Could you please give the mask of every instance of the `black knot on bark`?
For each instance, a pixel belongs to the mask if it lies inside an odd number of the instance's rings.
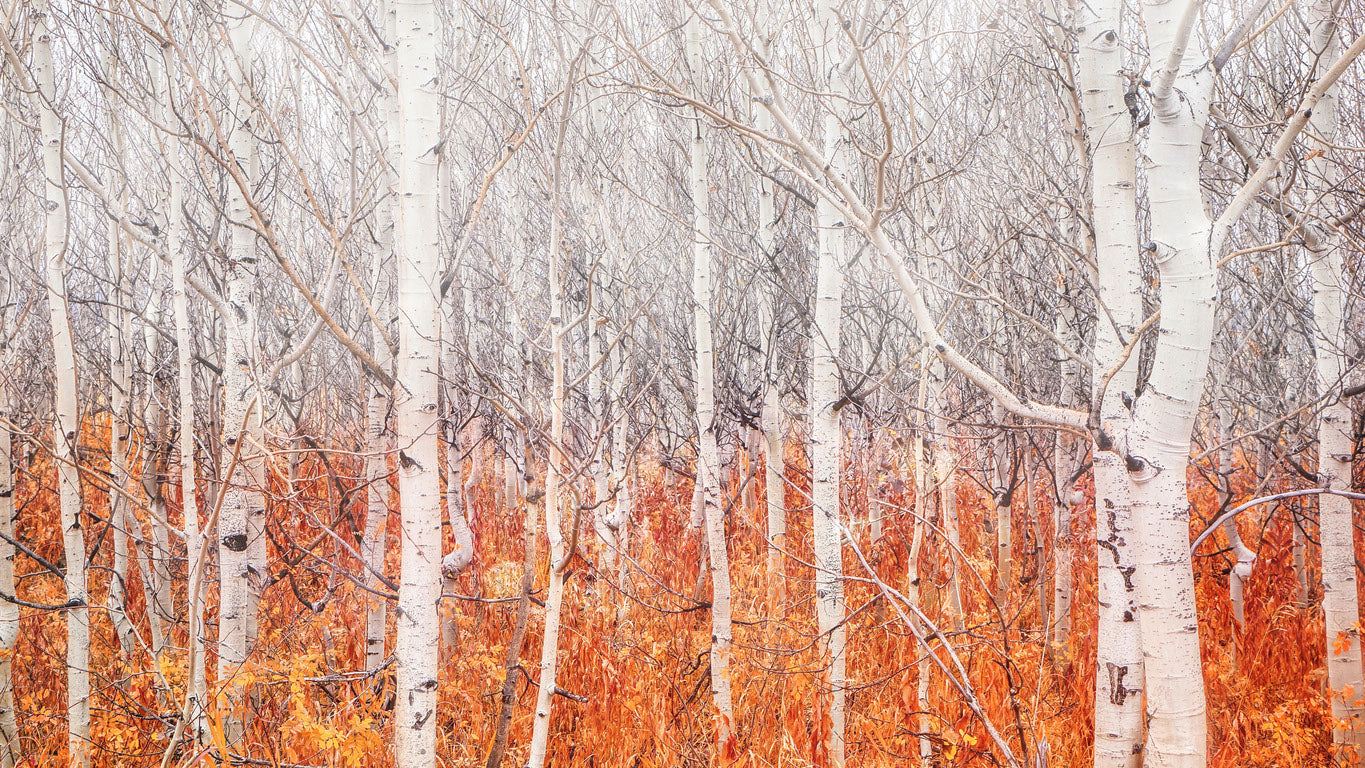
[[[247,537],[245,533],[239,533],[223,537],[222,543],[229,551],[236,552],[241,552],[245,550],[247,546]]]

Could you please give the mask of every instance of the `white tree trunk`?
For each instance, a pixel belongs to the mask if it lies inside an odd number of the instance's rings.
[[[136,629],[127,615],[127,581],[131,559],[129,555],[129,490],[128,441],[130,430],[127,420],[129,416],[129,394],[131,390],[131,326],[125,308],[131,304],[131,293],[126,271],[121,229],[116,222],[110,222],[108,236],[110,276],[114,287],[109,311],[110,393],[110,454],[109,523],[113,546],[113,571],[110,575],[108,605],[121,657],[130,661],[137,647]]]
[[[446,444],[447,458],[447,480],[446,484],[447,518],[453,537],[453,548],[442,559],[443,592],[453,592],[455,580],[473,560],[475,553],[474,540],[469,518],[472,508],[462,483],[462,451],[458,425],[460,416],[453,387],[448,387],[446,425],[449,438]],[[442,336],[445,353],[442,362],[445,378],[453,382],[456,361],[457,307],[455,301],[447,301],[442,310]],[[454,604],[442,599],[442,649],[447,660],[455,652],[458,634]]]
[[[630,460],[627,446],[630,421],[628,409],[622,408],[613,426],[611,461],[611,487],[615,492],[615,501],[613,509],[607,519],[607,525],[614,537],[614,559],[617,575],[617,587],[621,592],[617,605],[617,622],[623,622],[626,618],[630,604],[627,581],[629,574],[629,529],[633,508],[629,470]],[[625,383],[629,380],[630,372],[629,359],[625,360],[618,368],[611,390],[613,399],[618,403],[624,403]],[[617,356],[626,359],[625,350],[621,349]]]
[[[1080,51],[1077,77],[1091,163],[1091,208],[1103,319],[1097,323],[1092,380],[1097,398],[1104,374],[1117,364],[1137,325],[1140,311],[1136,186],[1136,160],[1132,119],[1123,100],[1126,82],[1120,20],[1122,0],[1103,0],[1081,10],[1077,22]],[[1093,451],[1096,514],[1098,615],[1095,703],[1095,764],[1097,768],[1134,768],[1142,762],[1143,728],[1142,691],[1144,678],[1136,587],[1131,495],[1120,444],[1132,420],[1126,401],[1135,396],[1139,357],[1134,353],[1110,380],[1099,407],[1101,432]]]
[[[1135,541],[1135,579],[1141,611],[1140,630],[1144,660],[1147,736],[1144,764],[1150,768],[1202,768],[1207,758],[1207,724],[1189,535],[1189,501],[1186,476],[1192,432],[1209,365],[1216,298],[1216,275],[1210,245],[1211,222],[1204,210],[1200,181],[1203,135],[1212,92],[1213,72],[1203,65],[1182,69],[1183,24],[1193,24],[1182,2],[1144,5],[1156,86],[1146,161],[1151,213],[1151,232],[1160,278],[1161,325],[1150,380],[1134,411],[1124,455],[1131,494]],[[1178,73],[1174,86],[1163,93],[1162,83]]]
[[[439,625],[438,604],[441,588],[441,512],[439,454],[438,367],[439,327],[437,289],[439,270],[438,186],[440,93],[438,89],[437,49],[440,30],[437,9],[431,0],[392,2],[386,10],[393,15],[398,126],[398,209],[396,237],[399,354],[396,361],[395,426],[401,518],[401,580],[396,618],[396,704],[394,722],[398,768],[430,768],[436,764],[436,719]]]
[[[760,322],[763,327],[759,333],[763,359],[762,411],[760,417],[764,437],[765,491],[768,543],[767,572],[773,588],[780,589],[777,579],[782,567],[782,549],[785,545],[786,525],[785,492],[783,475],[784,463],[783,417],[777,380],[780,350],[777,335],[781,302],[778,289],[775,284],[770,291],[761,293]],[[760,261],[775,269],[775,264],[769,263],[775,256],[776,238],[776,212],[773,181],[761,173],[758,177],[758,240]],[[755,126],[765,135],[773,130],[772,118],[768,110],[759,108],[755,116]],[[762,16],[757,45],[766,54],[767,42],[766,16]]]
[[[699,441],[697,479],[704,511],[704,520],[712,586],[710,673],[714,705],[715,743],[722,760],[733,751],[734,722],[729,665],[732,642],[730,579],[724,513],[720,506],[718,480],[718,453],[715,429],[714,354],[712,335],[712,293],[713,245],[710,219],[707,134],[704,119],[699,113],[691,122],[690,185],[693,207],[693,319],[696,355],[696,415]],[[686,30],[687,65],[694,90],[700,90],[704,68],[699,15],[694,13],[688,18]]]
[[[959,577],[963,555],[958,522],[955,463],[951,454],[951,423],[945,415],[952,404],[946,392],[946,366],[937,358],[929,364],[929,397],[933,404],[932,464],[934,484],[938,490],[940,518],[939,525],[947,539],[946,561],[949,569],[948,607],[954,630],[960,631],[966,626]]]
[[[391,446],[388,420],[393,390],[372,376],[368,381],[371,389],[366,405],[367,437],[367,455],[365,460],[367,512],[361,554],[366,564],[365,584],[372,590],[381,590],[387,549],[390,487],[388,461]],[[393,211],[397,204],[396,194],[391,194],[378,208],[377,214],[380,245],[374,254],[371,271],[373,289],[371,294],[378,318],[387,323],[392,318],[391,303],[392,283],[390,257],[393,251],[394,233]],[[372,671],[379,668],[386,658],[385,640],[388,599],[372,593],[367,596],[366,625],[366,669]],[[372,330],[374,359],[385,372],[392,368],[392,357],[386,337],[387,328],[376,328]]]
[[[21,756],[15,713],[12,668],[12,661],[20,630],[20,613],[18,604],[0,600],[0,768],[14,768]],[[0,535],[0,594],[15,596],[14,563],[15,549],[9,540],[14,538],[14,511],[11,436],[8,425],[12,418],[8,384],[0,384]],[[2,349],[0,353],[7,364],[12,362],[9,349]],[[0,332],[9,332],[7,325]],[[8,263],[0,265],[8,270]]]
[[[842,432],[836,404],[841,397],[839,367],[844,258],[846,230],[844,219],[826,197],[817,200],[816,223],[818,262],[813,326],[811,330],[811,381],[809,406],[811,413],[812,504],[817,626],[825,653],[825,681],[830,728],[826,734],[822,723],[816,725],[832,766],[843,767],[845,757],[844,728],[845,709],[846,643],[845,608],[843,596],[841,509]],[[837,95],[845,91],[840,73],[840,42],[845,34],[831,2],[822,2],[814,19],[817,25],[811,36],[821,40],[829,91]],[[832,109],[824,115],[824,156],[833,174],[841,177],[847,173],[843,126]]]
[[[1359,703],[1365,692],[1362,670],[1356,556],[1354,544],[1353,502],[1344,496],[1318,495],[1328,682],[1333,718],[1340,726],[1334,729],[1334,742],[1339,748],[1355,750],[1355,765],[1365,764],[1365,708]],[[1318,391],[1327,403],[1318,414],[1318,486],[1325,489],[1352,490],[1354,438],[1353,410],[1340,394],[1349,371],[1352,338],[1346,311],[1349,281],[1342,244],[1333,233],[1317,233],[1307,238],[1313,302],[1314,348]],[[1329,64],[1338,57],[1337,28],[1332,1],[1316,0],[1305,10],[1311,33],[1307,61]],[[1331,153],[1338,127],[1336,88],[1329,89],[1314,109],[1309,124],[1316,150]],[[1322,186],[1309,192],[1310,201],[1338,184],[1339,171],[1325,155],[1308,156],[1305,180]]]
[[[564,588],[564,571],[568,560],[561,517],[566,502],[564,486],[568,473],[565,439],[565,412],[566,378],[564,344],[566,331],[563,314],[563,289],[560,265],[563,235],[561,211],[561,163],[572,98],[572,84],[575,73],[570,71],[570,85],[565,91],[557,140],[552,155],[550,177],[550,229],[548,257],[550,355],[552,359],[551,424],[544,513],[550,555],[543,638],[536,708],[528,768],[544,768],[548,757],[549,732],[558,668],[558,638],[560,630]]]
[[[1008,436],[1002,432],[998,440],[993,441],[992,452],[996,482],[993,495],[996,535],[996,565],[997,571],[996,598],[999,605],[1003,607],[1007,604],[1013,571],[1012,507],[1011,473]],[[992,424],[1004,424],[1007,420],[1004,408],[997,403],[992,406]]]
[[[229,250],[225,271],[226,302],[232,313],[224,318],[226,346],[222,376],[222,441],[219,465],[223,471],[235,466],[233,474],[222,479],[218,526],[220,596],[217,679],[232,701],[242,696],[237,676],[248,655],[248,617],[258,602],[249,597],[262,574],[254,574],[248,551],[253,532],[249,520],[264,517],[263,434],[259,396],[253,369],[257,357],[255,304],[257,263],[256,240],[246,196],[236,183],[227,183]],[[228,148],[232,157],[248,180],[255,178],[255,142],[252,131],[250,87],[255,26],[249,13],[228,18],[229,61],[233,84],[228,93],[231,131]],[[245,723],[231,714],[224,719],[225,737],[230,744],[241,738]]]
[[[63,178],[63,124],[56,111],[55,73],[51,48],[52,22],[47,0],[33,2],[33,74],[37,91],[34,103],[39,112],[44,188],[44,230],[43,249],[51,341],[53,346],[55,387],[53,439],[66,565],[67,686],[68,746],[71,767],[88,768],[90,760],[89,614],[86,579],[84,527],[81,520],[82,500],[76,450],[81,428],[77,400],[77,370],[66,292],[66,247],[68,232],[67,192]]]

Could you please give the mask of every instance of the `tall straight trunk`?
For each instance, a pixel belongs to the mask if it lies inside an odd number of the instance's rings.
[[[1053,553],[1054,571],[1050,626],[1046,621],[1042,624],[1050,633],[1048,637],[1050,658],[1055,661],[1069,658],[1073,577],[1072,523],[1077,507],[1085,501],[1076,476],[1078,462],[1074,438],[1059,431],[1054,441],[1053,535]],[[1080,390],[1078,365],[1068,357],[1062,360],[1062,405],[1074,405]],[[1074,311],[1068,302],[1055,320],[1055,328],[1060,338],[1073,350],[1080,346],[1079,334],[1075,330]],[[1045,550],[1040,537],[1039,546]],[[1067,283],[1073,282],[1069,275]]]
[[[188,269],[180,210],[182,198],[178,146],[172,144],[167,156],[172,182],[168,203],[171,225],[168,229],[168,239],[172,262],[172,298],[177,352],[178,436],[183,522],[190,582],[194,587],[187,592],[187,608],[189,632],[190,665],[186,697],[191,739],[198,743],[208,737],[204,717],[206,685],[205,680],[204,633],[202,589],[204,564],[202,556],[200,525],[196,466],[195,407],[193,392],[193,353],[186,277]]]
[[[85,565],[86,555],[77,451],[80,427],[77,397],[77,372],[66,290],[68,218],[67,190],[63,178],[63,124],[56,110],[55,74],[51,46],[52,26],[47,0],[36,0],[32,7],[34,26],[32,42],[33,74],[35,80],[44,180],[44,228],[43,249],[50,329],[54,358],[54,401],[53,440],[66,567],[65,579],[67,644],[66,655],[69,765],[86,768],[90,765],[90,742],[89,615]]]
[[[383,116],[380,127],[387,169],[384,173],[385,195],[375,209],[376,246],[369,262],[370,293],[377,323],[371,327],[371,353],[381,369],[387,372],[393,371],[393,351],[389,343],[395,330],[393,298],[396,267],[394,260],[399,200],[397,171],[399,134],[397,98],[391,86],[380,89],[377,97]],[[387,386],[376,377],[369,377],[366,410],[366,525],[362,541],[362,556],[366,564],[365,584],[371,589],[379,589],[383,582],[388,541],[390,483],[389,478],[389,459],[392,451],[391,414],[395,387]],[[379,668],[387,658],[386,637],[388,599],[371,593],[366,612],[366,669],[372,671]],[[384,39],[391,42],[396,34],[393,13],[383,13],[381,20]],[[391,78],[395,77],[393,45],[382,52],[383,71]]]
[[[1099,398],[1103,375],[1117,364],[1138,323],[1140,307],[1136,187],[1136,159],[1132,119],[1124,102],[1126,76],[1121,22],[1122,0],[1102,0],[1080,10],[1077,35],[1080,42],[1078,78],[1091,167],[1090,204],[1098,269],[1099,300],[1105,309],[1096,325],[1092,372],[1095,396]],[[1097,768],[1134,768],[1142,762],[1143,734],[1142,692],[1144,677],[1136,586],[1132,500],[1120,445],[1132,420],[1126,401],[1135,396],[1139,357],[1134,353],[1112,378],[1099,403],[1100,433],[1092,451],[1096,510],[1098,615],[1094,758]]]
[[[171,262],[171,297],[177,360],[176,367],[179,467],[182,502],[182,528],[187,551],[188,582],[186,614],[188,630],[189,663],[183,709],[190,742],[196,744],[204,742],[208,736],[205,717],[205,657],[202,588],[204,572],[202,553],[196,465],[195,406],[193,392],[193,361],[187,280],[188,266],[183,207],[183,172],[178,137],[165,134],[162,147],[168,178],[168,195],[166,201],[166,242]],[[158,92],[160,113],[164,120],[172,115],[176,65],[173,52],[167,48],[162,51],[162,69]],[[158,10],[167,19],[171,14],[169,4],[164,0]]]
[[[929,367],[929,398],[933,404],[932,468],[934,484],[938,491],[940,519],[939,526],[946,536],[948,548],[945,561],[949,570],[948,607],[954,630],[960,631],[966,626],[961,592],[960,573],[963,556],[958,518],[955,463],[951,453],[951,438],[952,422],[945,416],[952,403],[946,392],[946,368],[940,360],[933,360]]]
[[[365,469],[367,513],[361,553],[366,564],[365,585],[373,590],[381,590],[386,556],[389,513],[388,455],[389,449],[388,413],[392,390],[371,376],[369,383],[371,389],[366,405],[367,432]],[[386,656],[385,639],[388,600],[371,592],[366,612],[366,669],[373,672],[383,664]],[[378,317],[388,318],[388,294],[390,285],[385,249],[376,254],[374,272],[379,276],[375,293]],[[376,341],[372,346],[374,357],[383,370],[390,370],[391,356],[387,341],[376,331]]]
[[[613,426],[611,454],[611,486],[615,493],[615,503],[607,522],[608,528],[613,532],[615,546],[614,559],[617,575],[617,587],[620,593],[617,604],[617,623],[625,621],[630,605],[627,580],[629,575],[629,528],[633,512],[632,484],[629,472],[630,461],[628,449],[628,436],[630,424],[629,410],[622,407]],[[624,389],[630,375],[630,365],[623,347],[616,356],[624,361],[618,367],[611,389],[613,399],[620,404],[624,402]]]
[[[590,253],[584,268],[590,277],[587,289],[591,306],[586,335],[586,360],[590,368],[588,372],[588,402],[591,421],[589,425],[590,434],[598,438],[592,441],[589,473],[593,486],[593,503],[595,507],[592,522],[598,542],[596,564],[599,571],[611,571],[610,564],[614,563],[617,544],[616,535],[608,520],[611,510],[605,503],[610,493],[611,484],[604,455],[611,445],[605,437],[609,422],[609,411],[604,393],[603,370],[608,367],[606,361],[598,362],[604,353],[602,331],[605,320],[601,315],[600,308],[601,293]],[[596,597],[600,604],[606,604],[606,590],[598,589]],[[600,202],[597,206],[597,217],[603,215]],[[592,195],[592,190],[585,190],[583,194]]]
[[[1160,279],[1161,320],[1150,381],[1135,407],[1124,456],[1131,496],[1135,539],[1135,581],[1142,612],[1140,626],[1144,665],[1147,735],[1145,764],[1151,768],[1202,768],[1207,759],[1207,723],[1189,538],[1189,501],[1186,478],[1192,434],[1210,359],[1217,285],[1210,240],[1212,224],[1204,209],[1200,179],[1202,140],[1212,92],[1213,72],[1202,64],[1184,69],[1186,31],[1193,20],[1182,3],[1144,5],[1155,87],[1146,162],[1151,214],[1151,233]]]
[[[8,601],[0,601],[0,768],[14,768],[21,756],[15,713],[12,668],[13,653],[17,643],[20,626],[19,606]],[[9,425],[12,418],[9,386],[0,383],[0,535],[0,593],[12,597],[15,593],[14,565],[15,549],[10,542],[14,537],[13,460]],[[12,361],[9,349],[0,348],[0,354],[7,365]],[[0,333],[9,333],[12,329],[0,325]],[[9,268],[7,263],[0,265]]]
[[[439,120],[441,97],[438,87],[437,51],[440,29],[436,5],[430,0],[391,2],[386,11],[393,15],[398,126],[398,209],[396,238],[399,353],[396,360],[395,425],[401,520],[401,580],[396,618],[396,755],[398,768],[429,768],[436,764],[436,719],[439,628],[438,604],[441,588],[441,514],[439,452],[439,325],[436,289],[439,278],[438,167],[441,158]]]
[[[364,408],[366,423],[366,457],[364,461],[364,479],[366,483],[366,513],[364,517],[364,536],[360,543],[360,555],[366,564],[363,583],[372,590],[384,586],[384,563],[389,541],[389,454],[390,450],[389,409],[392,405],[393,389],[370,375],[369,382],[370,392]],[[389,259],[393,254],[394,211],[397,206],[397,190],[390,188],[388,195],[375,211],[378,233],[378,244],[370,263],[370,295],[380,323],[391,323],[393,316],[393,266]],[[388,625],[389,600],[371,593],[364,617],[364,669],[372,671],[382,666],[386,657],[385,630]],[[383,371],[393,370],[393,357],[388,341],[390,325],[371,328],[373,356]]]
[[[161,376],[155,372],[159,367],[162,354],[162,336],[155,330],[161,321],[159,263],[155,254],[149,254],[152,290],[147,311],[148,322],[142,327],[146,357],[143,367],[150,372],[143,385],[143,421],[145,428],[141,449],[141,485],[146,496],[150,531],[142,527],[134,515],[129,518],[130,524],[143,532],[136,537],[139,565],[146,591],[146,600],[151,649],[154,663],[160,664],[167,641],[166,633],[175,621],[172,587],[170,573],[170,535],[165,494],[169,447],[166,438],[167,408],[159,390]]]
[[[1334,742],[1341,750],[1354,749],[1354,765],[1365,765],[1365,708],[1360,703],[1365,687],[1362,671],[1356,555],[1354,544],[1353,501],[1344,497],[1325,494],[1318,496],[1322,566],[1323,606],[1326,640],[1328,685],[1334,722]],[[1334,234],[1316,231],[1307,239],[1312,292],[1315,364],[1318,391],[1327,404],[1318,412],[1318,487],[1344,491],[1353,490],[1354,423],[1351,405],[1340,397],[1349,369],[1352,339],[1346,311],[1348,284],[1343,246]],[[1311,29],[1308,61],[1333,62],[1338,52],[1337,23],[1330,0],[1318,0],[1309,5],[1306,16]],[[1319,152],[1331,152],[1338,126],[1336,88],[1329,89],[1309,118],[1310,133]],[[1334,163],[1321,153],[1307,160],[1305,178],[1322,187],[1310,191],[1310,201],[1336,186],[1340,175]]]
[[[922,609],[919,562],[928,524],[929,475],[925,465],[925,428],[916,429],[912,452],[914,487],[914,526],[907,559],[907,583],[906,594],[915,607]],[[922,713],[917,718],[916,729],[921,735],[918,740],[920,768],[930,768],[932,763],[933,745],[929,735],[928,695],[931,667],[927,655],[921,654],[917,664],[916,711]],[[919,383],[915,413],[921,416],[926,412],[929,390],[929,348],[923,347],[919,356]]]
[[[220,597],[217,681],[232,702],[242,696],[238,674],[248,655],[248,616],[258,602],[248,598],[262,574],[254,574],[248,551],[252,533],[249,519],[264,516],[262,430],[261,409],[254,375],[256,323],[255,304],[257,263],[255,233],[250,226],[250,214],[245,193],[236,183],[227,183],[229,251],[225,267],[226,301],[232,312],[223,319],[226,343],[222,376],[222,435],[219,471],[234,467],[232,474],[222,478],[218,526]],[[251,132],[251,71],[254,59],[252,42],[255,28],[248,13],[227,19],[232,87],[228,89],[231,133],[229,139],[230,156],[248,180],[255,177],[255,142]],[[225,737],[230,744],[241,738],[244,723],[231,713],[224,720]]]
[[[734,751],[734,721],[729,664],[732,644],[731,589],[724,513],[719,500],[719,470],[715,420],[712,272],[714,247],[711,231],[708,174],[708,142],[704,118],[697,113],[691,121],[690,164],[689,168],[693,223],[693,324],[695,339],[696,420],[698,433],[697,485],[702,505],[712,587],[710,673],[714,706],[715,744],[721,761],[729,761]],[[694,13],[688,19],[686,29],[687,65],[693,89],[700,92],[704,69],[699,15]]]
[[[109,525],[113,546],[113,570],[110,575],[108,605],[120,654],[125,660],[130,660],[137,647],[136,630],[127,613],[128,577],[131,559],[129,550],[130,510],[128,499],[130,473],[128,464],[129,426],[129,396],[131,389],[131,328],[125,307],[129,306],[131,294],[122,244],[122,234],[117,222],[110,222],[108,237],[110,276],[114,287],[109,309],[110,395],[110,452]]]
[[[1012,580],[1013,563],[1012,514],[1012,487],[1010,445],[1008,435],[1003,432],[994,443],[991,459],[994,465],[996,487],[993,494],[996,534],[996,566],[997,570],[996,599],[1002,607],[1006,605]],[[997,403],[992,407],[994,424],[1004,424],[1007,420],[1004,408]]]
[[[841,396],[839,364],[845,241],[847,233],[843,218],[828,198],[820,197],[816,206],[817,268],[814,320],[811,335],[811,380],[809,405],[811,416],[812,505],[817,626],[823,647],[830,730],[819,724],[819,736],[833,766],[840,768],[845,761],[845,715],[846,637],[841,526],[843,521],[841,481],[843,435],[836,405]],[[814,18],[818,28],[812,30],[812,37],[822,36],[829,91],[837,95],[845,91],[840,73],[839,51],[844,32],[831,2],[823,2]],[[834,175],[846,175],[844,132],[838,114],[832,109],[826,112],[823,126],[825,159]]]

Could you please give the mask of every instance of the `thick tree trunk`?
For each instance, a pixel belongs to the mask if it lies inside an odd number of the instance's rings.
[[[437,48],[440,31],[437,9],[431,0],[391,2],[388,11],[393,17],[398,125],[398,210],[396,236],[399,353],[396,361],[395,436],[401,509],[401,580],[396,618],[397,699],[394,719],[398,768],[430,768],[436,764],[436,716],[439,638],[438,602],[441,589],[441,510],[439,456],[438,367],[439,325],[436,289],[439,278],[438,166],[441,159],[439,123],[441,96],[438,90]]]
[[[1120,0],[1105,0],[1080,9],[1077,21],[1080,56],[1078,75],[1091,169],[1090,201],[1099,278],[1099,300],[1107,312],[1096,326],[1092,383],[1099,403],[1100,431],[1093,453],[1096,510],[1098,615],[1095,703],[1095,765],[1099,768],[1134,768],[1142,763],[1143,733],[1143,668],[1136,587],[1132,501],[1121,449],[1132,419],[1127,404],[1135,395],[1138,355],[1131,354],[1100,395],[1104,375],[1120,361],[1126,343],[1131,342],[1140,311],[1135,150],[1132,119],[1123,100],[1126,86]]]
[[[253,573],[248,551],[252,533],[250,519],[264,516],[263,435],[259,397],[254,374],[256,326],[255,302],[257,261],[255,236],[245,193],[236,183],[227,183],[230,248],[225,268],[226,302],[233,312],[224,318],[226,341],[222,379],[222,442],[219,463],[222,472],[235,465],[234,474],[222,478],[218,529],[220,593],[217,681],[232,702],[239,700],[243,692],[237,676],[248,654],[248,617],[258,601],[249,597],[261,575]],[[249,14],[227,20],[233,86],[229,91],[231,133],[229,139],[230,156],[248,180],[255,178],[255,142],[252,131],[250,91],[255,26]],[[230,745],[241,738],[245,722],[230,713],[224,720],[225,737]]]
[[[1207,758],[1207,725],[1189,534],[1189,501],[1186,476],[1192,433],[1209,365],[1216,298],[1216,275],[1211,250],[1211,222],[1205,212],[1200,181],[1202,140],[1212,92],[1213,72],[1203,64],[1181,71],[1190,18],[1183,3],[1144,5],[1152,60],[1156,66],[1152,118],[1146,161],[1151,213],[1151,232],[1160,279],[1161,320],[1151,377],[1135,408],[1124,453],[1134,517],[1135,561],[1145,679],[1147,735],[1145,765],[1149,768],[1202,768]]]

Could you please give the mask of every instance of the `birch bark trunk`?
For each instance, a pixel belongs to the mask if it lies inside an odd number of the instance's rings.
[[[136,630],[127,613],[127,579],[131,560],[129,549],[129,516],[128,486],[130,475],[128,459],[131,377],[131,326],[125,307],[130,305],[131,292],[126,273],[126,263],[121,230],[117,222],[110,222],[108,237],[110,277],[114,287],[109,308],[110,398],[110,454],[109,523],[113,544],[114,562],[109,584],[108,605],[121,657],[130,661],[137,648]],[[113,126],[113,133],[118,136],[118,128]]]

